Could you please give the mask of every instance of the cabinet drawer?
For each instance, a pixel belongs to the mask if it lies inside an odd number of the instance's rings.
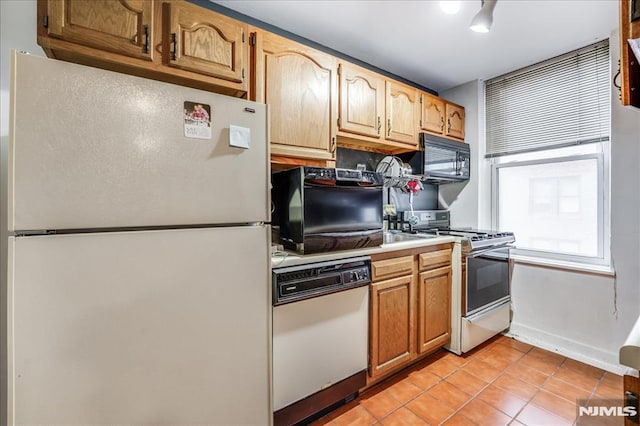
[[[398,276],[413,274],[414,264],[414,260],[413,256],[405,256],[403,257],[372,262],[372,278],[374,282],[382,279],[386,279]]]
[[[421,270],[438,268],[452,264],[451,263],[451,257],[452,249],[443,249],[430,252],[419,254],[419,269]]]

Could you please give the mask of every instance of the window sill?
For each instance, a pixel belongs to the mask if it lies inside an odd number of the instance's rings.
[[[580,272],[601,275],[611,277],[615,277],[615,272],[612,267],[605,265],[588,264],[561,260],[546,258],[512,254],[509,257],[516,263],[540,266],[576,272]]]

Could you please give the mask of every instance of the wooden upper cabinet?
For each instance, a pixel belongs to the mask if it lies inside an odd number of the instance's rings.
[[[417,89],[397,82],[386,80],[386,139],[397,142],[405,143],[409,145],[413,148],[417,148],[419,124],[418,121],[419,99]]]
[[[340,104],[338,126],[338,131],[380,139],[384,137],[383,127],[385,100],[385,80],[380,76],[363,68],[347,63],[340,63],[339,68],[340,81],[339,90]]]
[[[41,0],[38,8],[45,8],[45,13],[40,23],[48,36],[85,46],[104,50],[118,54],[146,60],[152,60],[153,47],[153,14],[154,0],[122,0],[118,1],[110,0],[49,0],[45,2]]]
[[[272,160],[275,156],[322,160],[334,160],[336,144],[335,137],[335,112],[337,108],[337,77],[335,58],[306,46],[265,31],[256,30],[251,36],[255,43],[255,101],[270,104],[270,136]]]
[[[205,8],[182,0],[37,0],[38,43],[49,57],[138,76],[238,97],[245,97],[248,92],[248,58],[247,25]]]
[[[421,117],[420,124],[421,130],[440,135],[444,133],[445,123],[445,100],[427,93],[421,93]]]
[[[447,102],[446,105],[446,115],[445,136],[446,136],[462,140],[464,140],[465,134],[464,132],[465,128],[465,112],[464,107]]]
[[[166,61],[169,66],[183,69],[238,83],[242,83],[245,79],[245,74],[248,70],[245,43],[247,25],[219,14],[211,12],[196,5],[184,2],[170,2],[164,4],[163,49],[167,52]]]
[[[627,40],[640,38],[640,20],[635,18],[632,22],[632,0],[620,0],[620,31],[619,35],[620,43],[620,99],[623,105],[630,105],[640,109],[640,58],[636,58]],[[637,9],[640,5],[635,1],[635,12],[637,15]]]
[[[421,112],[420,123],[420,128],[422,131],[459,140],[465,140],[464,128],[465,112],[464,107],[454,104],[436,96],[423,92],[421,95],[421,103],[420,108]]]

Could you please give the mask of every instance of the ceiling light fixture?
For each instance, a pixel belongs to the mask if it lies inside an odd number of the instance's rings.
[[[440,7],[442,11],[448,14],[455,14],[459,11],[460,7],[460,0],[443,0],[441,1],[440,2]]]
[[[497,0],[482,0],[481,5],[481,9],[475,16],[472,20],[470,25],[470,29],[474,31],[483,33],[487,33],[491,27],[493,19],[493,11],[496,5]]]

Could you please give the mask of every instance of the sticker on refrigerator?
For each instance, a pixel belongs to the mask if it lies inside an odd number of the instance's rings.
[[[206,139],[211,139],[211,109],[210,105],[195,102],[185,101],[184,104],[184,135],[189,138]]]

